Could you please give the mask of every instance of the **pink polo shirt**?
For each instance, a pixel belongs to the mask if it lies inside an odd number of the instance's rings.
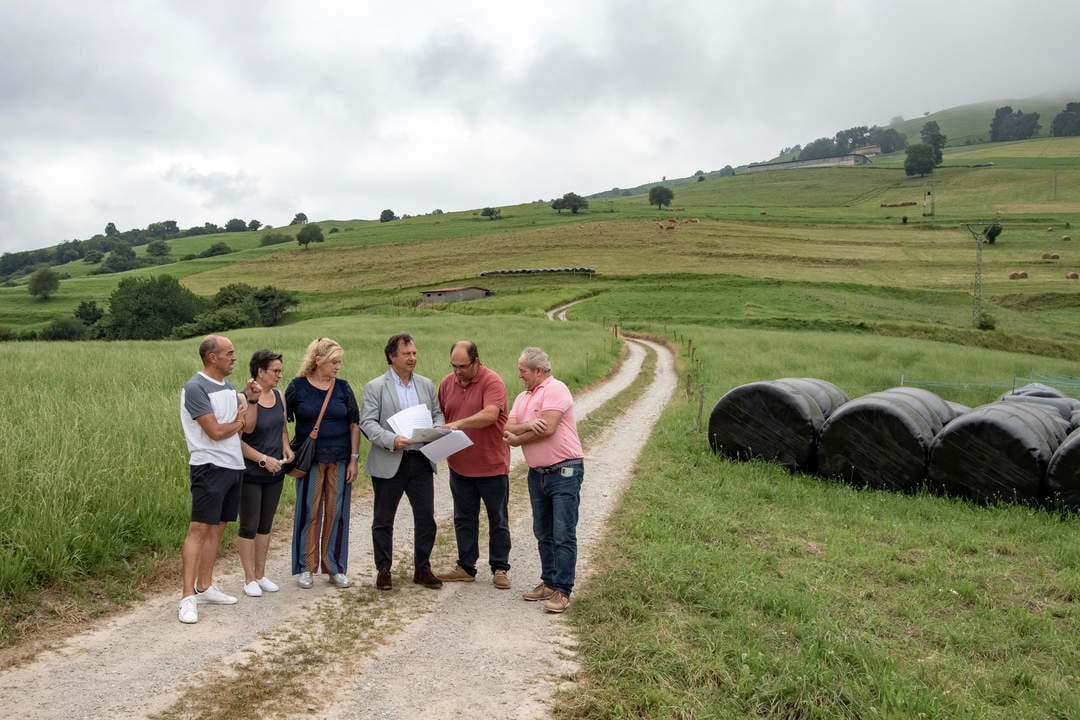
[[[583,452],[577,432],[571,393],[565,384],[550,375],[535,388],[522,392],[516,397],[509,415],[509,421],[516,423],[529,422],[540,417],[545,410],[554,410],[562,412],[562,417],[553,434],[542,440],[520,446],[529,467],[546,467],[566,460],[582,458]]]

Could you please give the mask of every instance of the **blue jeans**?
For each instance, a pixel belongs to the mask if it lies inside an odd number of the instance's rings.
[[[533,532],[537,540],[541,564],[541,580],[551,588],[569,596],[574,586],[577,552],[576,528],[579,514],[580,490],[584,473],[582,460],[576,460],[547,473],[530,467],[528,481],[533,518]]]
[[[462,475],[450,469],[450,487],[453,499],[455,532],[459,555],[457,564],[471,575],[475,576],[477,571],[476,565],[479,557],[479,519],[480,505],[482,500],[487,511],[489,539],[489,564],[492,571],[510,569],[509,558],[511,542],[508,514],[509,482],[507,475],[476,477]]]

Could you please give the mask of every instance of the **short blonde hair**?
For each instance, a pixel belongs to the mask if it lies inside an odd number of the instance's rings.
[[[344,352],[342,347],[335,341],[329,338],[320,337],[311,342],[306,349],[297,374],[298,377],[308,377],[313,373],[319,363],[341,358]]]

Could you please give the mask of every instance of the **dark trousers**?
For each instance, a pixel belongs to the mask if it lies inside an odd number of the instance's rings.
[[[511,542],[508,515],[509,484],[507,475],[480,477],[463,476],[450,469],[450,487],[453,499],[455,532],[459,555],[457,564],[473,576],[477,571],[476,564],[479,557],[479,517],[481,500],[486,508],[489,528],[489,563],[491,570],[510,570],[509,557]]]
[[[414,556],[415,571],[430,571],[430,558],[436,535],[436,525],[434,517],[434,498],[433,471],[426,457],[417,452],[406,452],[397,473],[391,478],[372,477],[374,493],[374,508],[372,526],[372,536],[375,564],[378,571],[391,569],[393,558],[393,532],[394,520],[402,495],[407,496],[412,509],[414,524]]]

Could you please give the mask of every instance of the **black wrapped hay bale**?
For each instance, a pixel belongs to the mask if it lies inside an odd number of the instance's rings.
[[[1047,469],[1047,499],[1050,504],[1065,510],[1080,510],[1080,428],[1067,436],[1052,456]]]
[[[1068,423],[1071,430],[1080,426],[1080,400],[1064,396],[1054,396],[1006,393],[998,399],[1005,402],[1032,403],[1041,404],[1055,409]]]
[[[941,429],[959,414],[959,410],[931,392],[920,388],[898,387],[856,398],[840,407],[823,425],[818,446],[818,465],[820,474],[876,488],[911,492],[921,486],[926,475],[930,446]]]
[[[777,463],[791,470],[812,471],[816,463],[817,440],[825,418],[846,401],[846,395],[832,383],[810,378],[786,378],[776,381],[764,381],[745,384],[730,390],[714,405],[709,422],[709,441],[713,451],[736,459],[763,458]]]
[[[983,502],[1006,500],[1031,503],[1043,500],[1046,494],[1045,479],[1049,461],[1067,434],[1068,425],[1056,409],[1042,404],[1003,401],[980,406],[949,423],[935,438],[931,446],[927,477],[931,487],[947,494]]]

